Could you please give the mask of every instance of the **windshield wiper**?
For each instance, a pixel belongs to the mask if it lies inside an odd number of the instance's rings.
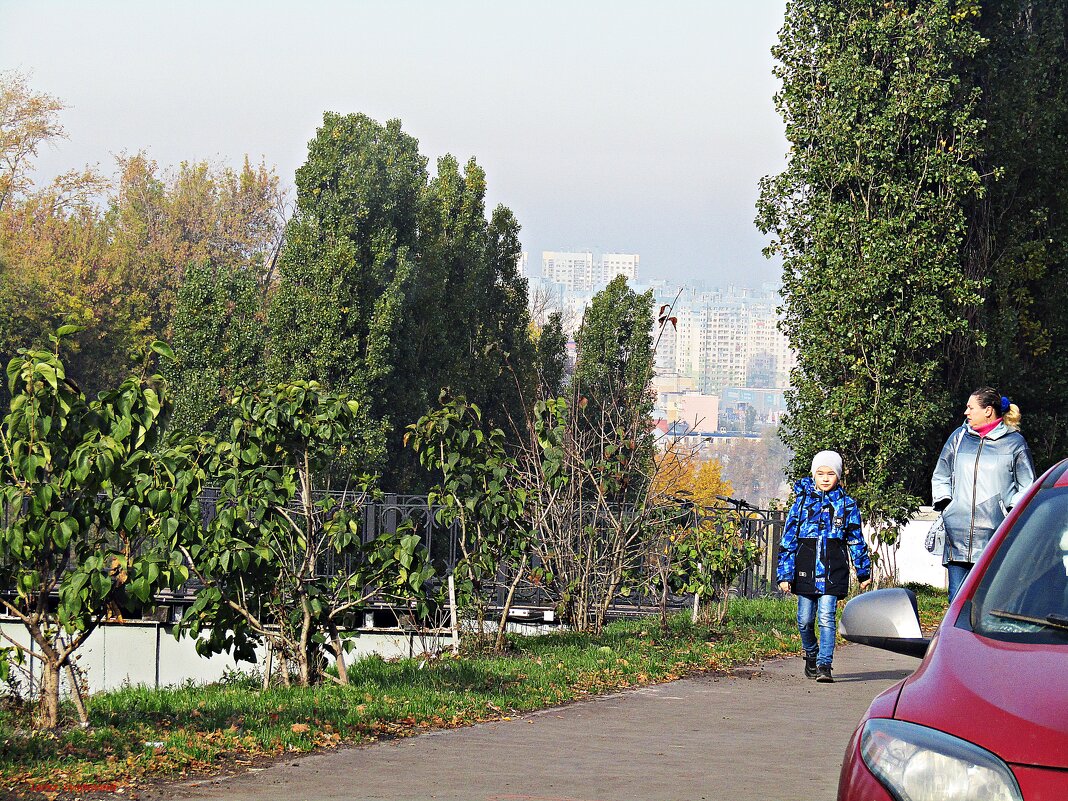
[[[1068,631],[1068,616],[1062,615],[1058,613],[1051,613],[1044,618],[1029,616],[1003,610],[991,610],[989,614],[996,617],[1015,620],[1045,627],[1060,629]]]

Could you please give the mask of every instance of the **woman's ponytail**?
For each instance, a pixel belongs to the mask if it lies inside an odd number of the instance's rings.
[[[1007,410],[1003,415],[1003,421],[1007,427],[1013,430],[1019,430],[1020,425],[1022,418],[1022,414],[1018,406],[1014,403],[1010,402]]]

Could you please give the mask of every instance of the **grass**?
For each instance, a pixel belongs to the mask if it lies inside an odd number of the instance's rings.
[[[87,702],[92,727],[84,730],[72,724],[57,732],[33,731],[27,708],[10,705],[0,713],[0,784],[13,794],[32,793],[33,788],[62,789],[136,785],[154,778],[217,770],[220,762],[240,768],[267,757],[416,734],[434,728],[448,728],[497,719],[624,688],[667,681],[697,671],[719,671],[799,650],[793,600],[733,600],[725,626],[717,630],[691,623],[686,615],[675,616],[664,630],[652,619],[613,622],[600,636],[564,632],[535,637],[510,637],[508,653],[391,661],[369,656],[350,667],[350,685],[259,690],[255,678],[236,676],[218,684],[154,689],[133,687],[96,695]],[[932,615],[935,600],[919,590],[921,614]],[[64,709],[69,723],[74,710]]]
[[[919,616],[922,630],[928,633],[932,632],[940,623],[948,607],[947,595],[945,589],[938,589],[925,584],[909,583],[905,585],[905,588],[912,590],[916,596]]]

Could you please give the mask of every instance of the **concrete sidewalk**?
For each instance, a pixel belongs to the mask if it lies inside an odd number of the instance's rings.
[[[835,652],[835,684],[819,684],[803,677],[800,658],[773,661],[726,676],[701,676],[552,709],[514,719],[293,759],[258,772],[233,777],[165,786],[144,794],[143,798],[228,799],[254,801],[352,800],[533,801],[831,801],[835,797],[838,774],[846,744],[872,697],[919,666],[918,660],[852,644]]]

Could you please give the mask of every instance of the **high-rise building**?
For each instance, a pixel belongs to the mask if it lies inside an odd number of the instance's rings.
[[[593,286],[595,277],[593,256],[592,252],[568,252],[542,251],[542,273],[545,278],[553,282],[564,285],[568,290],[577,291],[584,291],[589,289]]]
[[[638,279],[639,254],[605,253],[597,260],[590,251],[573,252],[543,251],[542,256],[542,275],[546,280],[563,285],[570,291],[597,291],[619,275],[624,275],[630,282]]]
[[[664,303],[675,303],[670,314],[677,322],[653,333],[657,337],[657,370],[692,378],[698,390],[704,393],[716,393],[728,386],[780,388],[788,386],[790,369],[795,361],[785,337],[778,329],[778,295],[771,287],[759,291],[731,288],[725,291],[704,292],[684,291],[676,297],[676,290],[664,289],[656,297],[657,309]]]
[[[623,275],[630,281],[636,281],[638,277],[639,254],[606,253],[601,256],[600,267],[600,283],[607,284],[619,275]]]

